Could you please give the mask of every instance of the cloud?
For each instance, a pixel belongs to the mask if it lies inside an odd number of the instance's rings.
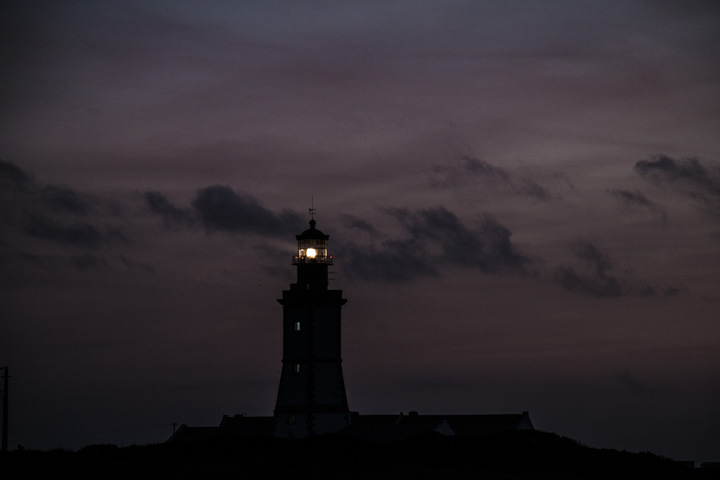
[[[144,193],[144,198],[152,213],[161,217],[165,226],[170,229],[176,228],[182,226],[190,227],[194,225],[195,221],[193,217],[192,212],[188,209],[182,209],[175,206],[170,202],[164,194],[156,191],[148,191]]]
[[[672,287],[667,287],[661,290],[661,295],[665,297],[670,297],[678,295],[682,293],[682,289],[681,289],[677,287],[674,287],[670,286]]]
[[[374,246],[361,246],[352,242],[345,245],[340,249],[343,260],[343,265],[350,276],[364,280],[374,280],[397,284],[404,284],[421,277],[435,277],[440,275],[437,269],[432,263],[430,259],[424,256],[419,248],[411,242],[390,240],[383,243],[379,249]]]
[[[42,185],[16,165],[0,160],[0,208],[0,221],[10,231],[35,238],[67,246],[88,247],[96,248],[106,241],[129,243],[121,225],[108,224],[108,218],[118,215],[115,207],[110,208],[110,203],[98,198],[78,192],[70,188],[48,184]]]
[[[481,159],[469,156],[462,156],[462,164],[450,166],[436,166],[433,170],[433,185],[453,185],[465,181],[469,178],[475,178],[485,181],[488,185],[505,187],[514,193],[523,196],[528,196],[538,200],[547,201],[552,200],[552,195],[543,187],[536,182],[523,177],[518,177],[509,173],[505,170]]]
[[[0,185],[2,185],[3,189],[11,189],[24,190],[31,181],[31,178],[21,169],[12,163],[0,159]]]
[[[82,255],[75,255],[71,257],[71,261],[74,267],[78,269],[83,271],[94,270],[109,270],[110,268],[108,264],[105,259],[99,256],[86,253]]]
[[[131,259],[126,256],[121,254],[119,255],[119,259],[122,264],[129,269],[134,270],[138,270],[145,273],[155,273],[155,269],[151,265],[137,262]]]
[[[630,192],[622,190],[617,189],[613,189],[608,192],[613,195],[620,200],[628,204],[635,205],[645,206],[649,206],[651,203],[642,193],[638,192]]]
[[[97,228],[90,224],[82,222],[76,222],[68,225],[64,225],[53,220],[40,215],[30,214],[28,217],[28,222],[24,230],[28,234],[35,237],[70,245],[76,245],[90,247],[96,247],[100,244],[102,237]]]
[[[555,281],[566,290],[601,298],[619,296],[625,294],[619,282],[615,277],[608,275],[608,271],[612,270],[613,266],[609,257],[598,250],[596,246],[589,242],[579,242],[574,248],[574,255],[584,261],[587,272],[579,274],[573,267],[563,266],[556,269],[554,276]]]
[[[620,382],[626,388],[634,393],[638,394],[642,394],[651,392],[655,389],[649,387],[634,376],[629,371],[625,370],[625,371],[620,372],[615,375],[616,380]]]
[[[622,281],[614,275],[614,265],[609,256],[602,252],[592,243],[588,241],[578,241],[572,248],[574,256],[582,261],[582,267],[576,267],[563,265],[555,269],[553,277],[556,283],[568,291],[599,298],[605,298],[631,295],[645,297],[657,296],[670,297],[680,294],[682,290],[676,287],[659,288],[645,284],[628,281]]]
[[[652,179],[656,181],[667,182],[682,182],[696,187],[709,193],[720,195],[720,179],[716,178],[718,171],[714,177],[708,171],[696,158],[674,159],[664,155],[655,155],[652,160],[642,160],[635,163],[635,171],[641,175]]]
[[[296,231],[303,222],[302,217],[294,211],[287,209],[277,214],[264,207],[252,196],[245,194],[238,194],[228,186],[215,185],[201,189],[198,193],[192,205],[203,224],[208,231],[216,230],[237,233],[252,233],[270,236],[284,236]]]
[[[641,296],[661,296],[666,298],[673,297],[679,295],[683,293],[683,289],[676,287],[671,286],[663,288],[658,288],[650,286],[643,286],[639,288],[638,293]]]
[[[49,208],[54,211],[62,211],[83,214],[89,212],[89,205],[86,199],[72,189],[51,185],[47,185],[41,190],[43,203]]]
[[[379,234],[378,230],[374,228],[371,224],[359,218],[349,214],[346,214],[341,217],[341,222],[342,226],[348,229],[354,229],[362,231],[367,233],[371,235],[377,235]]]
[[[667,215],[664,209],[654,202],[650,200],[643,194],[637,191],[633,192],[617,189],[611,189],[607,192],[613,196],[622,204],[630,208],[638,207],[647,209],[659,217],[663,222],[667,220]]]
[[[276,237],[281,237],[296,234],[304,222],[303,217],[289,208],[276,213],[262,206],[258,200],[249,194],[237,193],[229,186],[214,185],[198,189],[191,209],[180,208],[171,203],[164,194],[156,191],[145,191],[144,198],[152,213],[162,218],[165,226],[171,230],[180,226],[191,227],[200,222],[208,233],[218,231],[235,234],[255,234]]]
[[[720,220],[720,166],[714,164],[706,167],[696,158],[674,159],[668,156],[659,154],[654,156],[651,160],[643,160],[636,162],[634,169],[638,174],[658,184],[668,184],[677,187],[696,201],[700,209]]]
[[[375,237],[381,239],[380,248],[372,244],[361,247],[354,243],[345,244],[341,253],[352,275],[364,279],[378,279],[393,283],[406,283],[416,278],[439,275],[439,265],[473,268],[485,273],[525,273],[526,268],[531,262],[529,258],[519,253],[510,240],[511,234],[508,229],[490,217],[484,217],[474,226],[467,226],[452,212],[440,206],[435,208],[412,210],[405,208],[389,208],[384,211],[398,221],[402,233],[397,239],[376,233]],[[377,232],[375,228],[366,222],[353,219],[348,220],[363,226],[362,230]]]
[[[463,157],[464,164],[461,170],[476,176],[481,176],[498,179],[505,182],[510,182],[510,175],[501,168],[494,166],[483,160],[467,156]]]
[[[538,200],[549,201],[554,197],[543,187],[537,183],[526,178],[522,178],[514,184],[515,191],[523,195],[531,197]]]
[[[422,243],[426,250],[430,252],[440,247],[442,260],[457,265],[476,267],[487,273],[494,273],[501,270],[521,270],[530,260],[519,254],[510,241],[510,231],[491,217],[484,217],[477,227],[467,227],[455,214],[441,207],[412,211],[405,209],[392,209],[387,211],[398,220],[408,235]]]

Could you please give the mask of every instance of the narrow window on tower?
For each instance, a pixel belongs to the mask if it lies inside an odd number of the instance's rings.
[[[298,322],[295,322],[294,326],[294,330],[296,331],[300,331],[301,329],[301,324],[298,320]]]
[[[289,414],[287,419],[287,423],[291,425],[295,424],[296,418],[294,413],[290,413],[292,414]]]
[[[295,373],[300,373],[300,364],[298,363],[296,363],[294,369]]]

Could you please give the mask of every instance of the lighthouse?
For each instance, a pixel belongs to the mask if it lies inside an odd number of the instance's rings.
[[[327,253],[329,236],[317,229],[315,219],[311,218],[308,229],[297,236],[297,251],[291,263],[297,268],[297,279],[278,301],[283,306],[283,352],[281,376],[274,413],[274,436],[288,438],[304,438],[312,435],[334,433],[348,426],[351,421],[342,371],[341,346],[341,309],[347,300],[342,297],[342,290],[328,290],[328,269],[333,263],[333,257]]]
[[[343,435],[384,443],[388,441],[405,439],[432,432],[443,435],[487,435],[493,433],[535,429],[526,410],[520,414],[421,415],[411,409],[408,415],[399,414],[363,415],[349,411],[342,369],[341,346],[341,308],[346,303],[341,290],[328,289],[328,269],[334,262],[328,251],[328,236],[316,228],[312,207],[308,229],[296,236],[298,247],[291,263],[297,268],[297,278],[277,301],[283,306],[283,348],[281,377],[273,416],[252,417],[243,414],[230,416],[224,415],[219,427],[190,427],[183,425],[170,437],[169,442],[184,442],[210,438],[214,436],[248,438],[272,436],[298,439],[343,431]]]

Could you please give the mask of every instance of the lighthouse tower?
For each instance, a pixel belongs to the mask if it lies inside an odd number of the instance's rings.
[[[315,228],[316,222],[312,218],[309,223],[310,228],[296,236],[298,247],[292,262],[297,268],[297,279],[278,301],[283,307],[283,354],[281,378],[274,413],[274,433],[276,437],[297,438],[336,432],[350,424],[350,417],[341,364],[341,307],[347,302],[342,297],[342,290],[328,290],[328,267],[333,264],[332,256],[328,255],[327,242],[330,237]]]

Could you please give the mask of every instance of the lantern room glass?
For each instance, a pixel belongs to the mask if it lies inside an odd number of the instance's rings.
[[[327,263],[331,262],[332,257],[329,257],[327,251],[327,241],[323,239],[302,239],[298,241],[298,253],[296,259],[297,263],[317,262],[318,263]]]

